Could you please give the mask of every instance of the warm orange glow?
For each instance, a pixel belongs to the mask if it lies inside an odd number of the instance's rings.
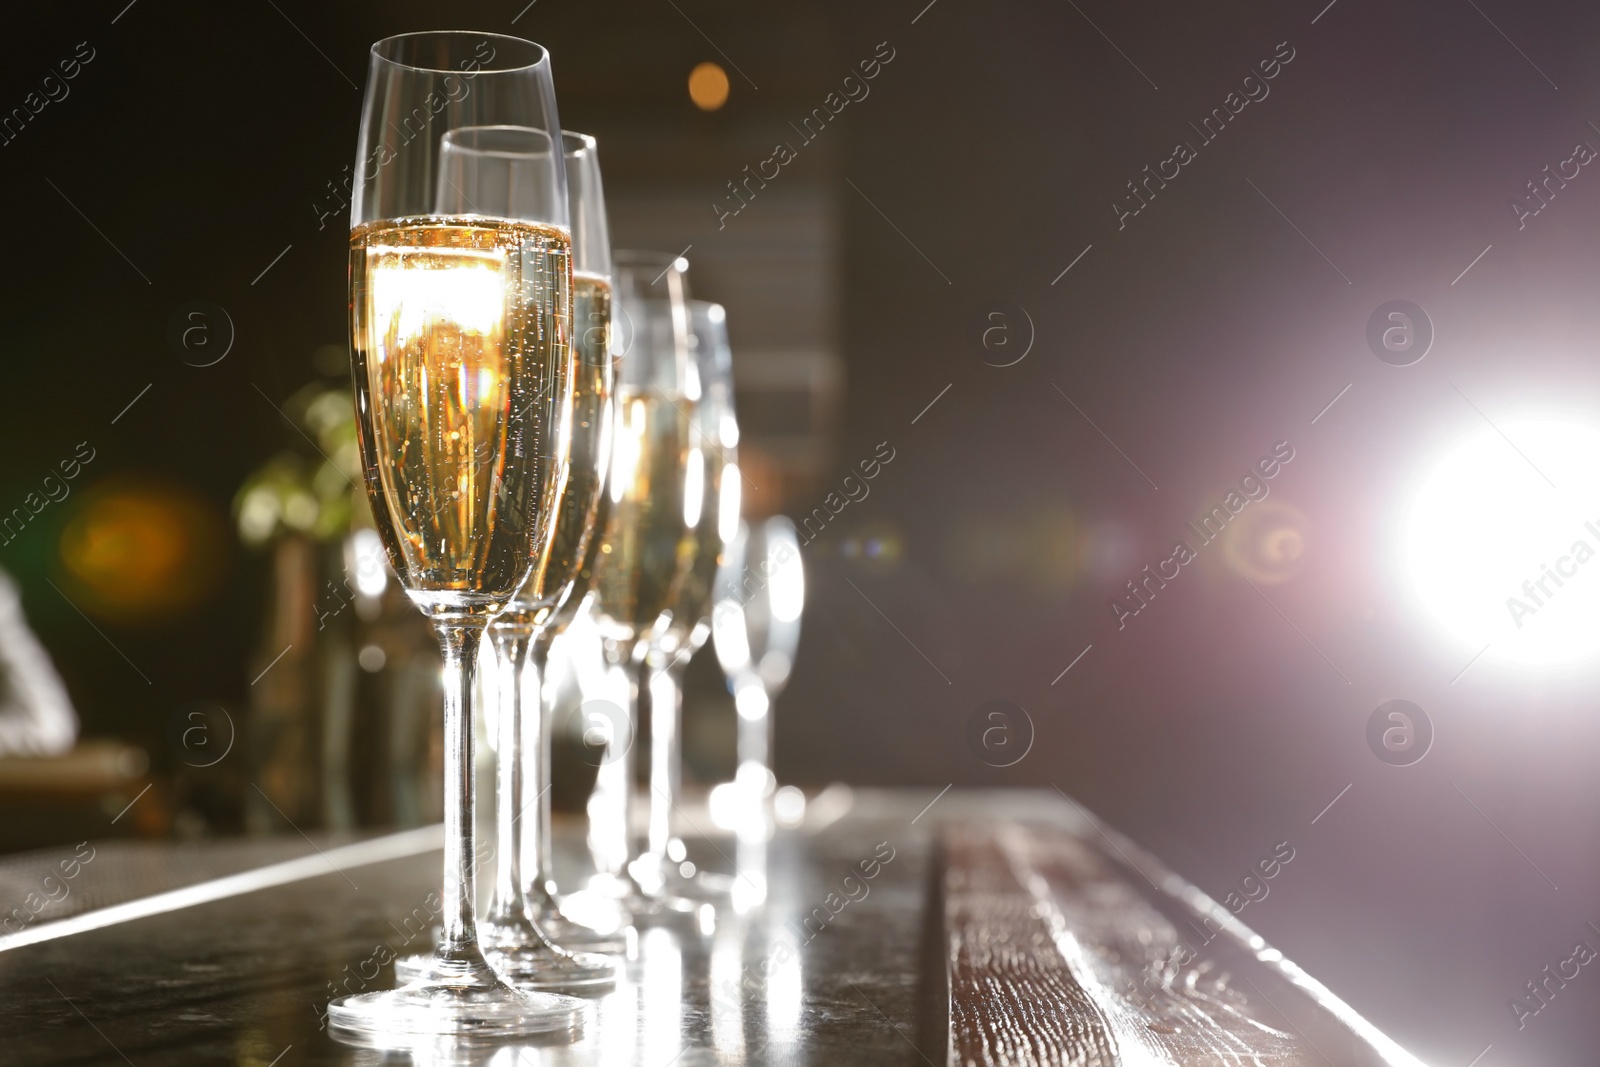
[[[691,99],[698,108],[705,111],[714,111],[720,109],[727,102],[730,87],[728,78],[724,70],[717,63],[707,61],[696,65],[689,75],[688,88]]]
[[[188,491],[168,486],[126,485],[97,490],[85,496],[60,536],[60,559],[70,588],[87,612],[118,622],[146,621],[173,616],[198,603],[215,589],[226,547],[226,526],[204,501]]]

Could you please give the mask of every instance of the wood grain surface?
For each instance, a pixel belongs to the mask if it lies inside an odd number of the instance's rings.
[[[942,902],[947,982],[947,1063],[953,1067],[1000,1065],[1178,1065],[1196,1067],[1247,1065],[1421,1065],[1203,894],[1088,820],[1092,832],[1012,822],[947,823],[941,837]]]

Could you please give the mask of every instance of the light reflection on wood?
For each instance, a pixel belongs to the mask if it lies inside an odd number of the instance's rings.
[[[1129,842],[1116,843],[1094,833],[1015,823],[962,822],[946,825],[941,842],[941,883],[948,998],[947,1061],[952,1067],[1049,1064],[1199,1067],[1421,1064],[1198,891],[1163,869]]]

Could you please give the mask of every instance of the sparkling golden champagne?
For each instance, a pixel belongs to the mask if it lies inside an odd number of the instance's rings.
[[[686,483],[689,490],[699,489],[701,501],[697,523],[687,531],[689,564],[681,578],[671,609],[672,621],[669,630],[674,654],[684,645],[695,626],[709,617],[713,583],[725,548],[719,530],[722,479],[737,476],[737,468],[729,466],[726,452],[700,433],[691,431],[692,441],[688,458]]]
[[[691,432],[687,404],[650,392],[619,389],[609,491],[611,513],[599,550],[593,586],[597,594],[597,609],[608,629],[619,637],[636,638],[652,627],[673,604],[696,551],[686,519],[685,477]]]
[[[557,513],[549,554],[508,610],[533,614],[537,620],[564,599],[580,599],[588,584],[577,585],[598,546],[602,484],[610,461],[613,369],[609,350],[612,292],[604,278],[580,273],[574,275],[573,405],[570,426],[570,465]]]
[[[560,229],[521,221],[424,216],[367,223],[352,232],[350,270],[353,364],[361,454],[376,525],[403,585],[426,611],[482,610],[504,604],[527,578],[544,546],[557,499],[562,456],[556,434],[570,398],[571,268],[570,237]]]

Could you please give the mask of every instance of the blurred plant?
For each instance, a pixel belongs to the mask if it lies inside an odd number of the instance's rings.
[[[348,533],[353,523],[366,519],[359,511],[365,499],[358,486],[361,473],[353,405],[349,388],[314,382],[297,391],[284,405],[286,414],[302,432],[294,440],[314,445],[318,456],[307,456],[303,449],[288,448],[271,458],[246,479],[234,499],[234,514],[240,539],[252,547],[262,547],[289,533],[303,534],[320,541],[332,541]]]
[[[390,822],[412,826],[438,817],[442,753],[432,742],[440,697],[438,652],[424,620],[392,580],[374,530],[361,473],[347,346],[331,344],[318,347],[310,360],[318,376],[282,404],[294,432],[285,430],[285,447],[245,478],[234,499],[234,518],[239,538],[268,557],[261,634],[247,669],[250,704],[239,725],[243,762],[242,823],[251,832],[279,832],[285,817],[299,826],[321,826],[339,830]],[[232,808],[214,815],[201,807],[206,799],[197,793],[191,806],[208,826],[232,817]]]

